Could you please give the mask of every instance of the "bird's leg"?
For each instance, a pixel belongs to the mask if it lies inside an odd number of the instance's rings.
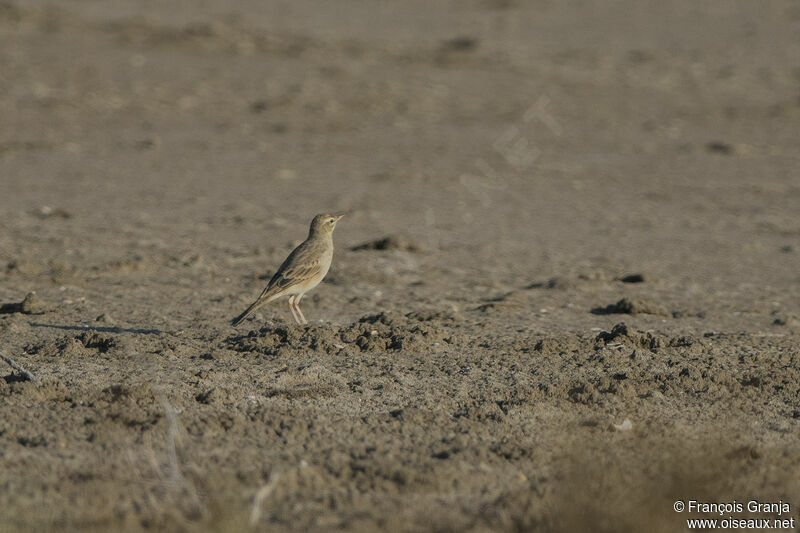
[[[288,302],[290,309],[295,320],[299,325],[300,321],[295,311],[294,304],[295,295],[293,295],[289,297]]]
[[[299,306],[300,301],[303,296],[303,294],[299,294],[296,298],[294,304],[300,317],[301,317],[302,321],[303,324],[307,324],[308,322],[304,316]]]

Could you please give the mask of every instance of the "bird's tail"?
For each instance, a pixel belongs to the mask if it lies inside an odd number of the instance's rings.
[[[237,326],[245,319],[251,314],[264,305],[268,303],[274,299],[274,295],[265,290],[259,298],[252,304],[241,314],[235,318],[231,321],[231,325],[235,327]]]
[[[259,307],[260,307],[261,302],[257,301],[250,306],[241,314],[236,317],[231,321],[231,325],[235,327],[239,325],[239,324]]]

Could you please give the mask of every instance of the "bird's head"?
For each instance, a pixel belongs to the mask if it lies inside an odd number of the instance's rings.
[[[325,235],[332,234],[338,220],[342,218],[344,215],[317,214],[313,219],[310,228],[310,235],[320,234]]]

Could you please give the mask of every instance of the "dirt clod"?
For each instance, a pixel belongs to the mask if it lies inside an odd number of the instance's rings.
[[[16,303],[3,304],[0,308],[0,314],[5,313],[19,313],[31,315],[42,314],[46,313],[48,309],[47,305],[34,293],[32,292],[27,294],[22,302]]]
[[[642,299],[635,299],[623,298],[613,304],[610,304],[602,308],[597,308],[592,311],[596,314],[627,314],[631,315],[642,314],[647,314],[665,316],[669,314],[667,310],[662,306],[648,300]]]
[[[388,236],[352,247],[352,251],[371,250],[378,250],[383,251],[394,250],[412,252],[420,252],[421,248],[418,244],[403,234],[393,234]]]

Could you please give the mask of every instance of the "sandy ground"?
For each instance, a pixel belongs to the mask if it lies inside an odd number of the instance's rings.
[[[578,2],[491,0],[456,2],[292,2],[13,0],[0,2],[0,351],[38,379],[35,383],[0,361],[0,531],[377,531],[680,531],[692,515],[673,512],[674,500],[790,502],[793,518],[800,503],[800,17],[798,3]],[[295,326],[284,301],[267,307],[235,330],[228,322],[254,298],[318,212],[346,212],[336,231],[334,265],[326,280],[302,302],[309,326]],[[390,235],[401,236],[384,249],[352,249]]]

